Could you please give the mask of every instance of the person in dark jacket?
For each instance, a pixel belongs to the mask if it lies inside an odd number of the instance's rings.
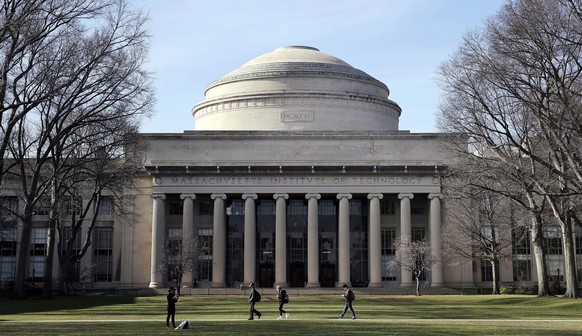
[[[250,305],[250,316],[247,320],[253,320],[255,314],[257,315],[258,319],[260,319],[262,315],[259,311],[255,309],[255,303],[259,301],[258,297],[259,297],[260,294],[256,291],[254,283],[250,283],[250,289],[251,289],[248,301]]]
[[[354,310],[352,306],[352,302],[355,296],[351,289],[349,289],[348,285],[344,284],[342,287],[345,292],[343,296],[345,300],[345,304],[344,308],[342,312],[338,317],[341,320],[349,308],[350,312],[351,310],[352,316],[352,320],[356,319],[356,315]]]
[[[282,316],[284,312],[287,319],[289,317],[289,313],[284,310],[283,309],[283,305],[287,303],[288,303],[288,297],[286,293],[286,292],[287,291],[280,286],[278,284],[276,288],[278,292],[277,297],[279,305],[279,310],[280,316],[276,319],[282,319]]]
[[[166,325],[168,330],[170,328],[169,323],[171,317],[171,320],[173,328],[176,328],[175,321],[175,317],[176,307],[175,305],[178,300],[178,296],[175,292],[175,288],[174,287],[170,287],[168,291],[167,298],[167,312]]]

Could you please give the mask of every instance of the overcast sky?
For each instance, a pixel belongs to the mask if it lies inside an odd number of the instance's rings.
[[[385,83],[391,91],[389,98],[399,104],[402,109],[399,129],[414,132],[436,132],[434,115],[438,107],[440,92],[435,79],[437,67],[452,54],[459,45],[463,34],[484,24],[484,20],[499,10],[505,0],[259,0],[133,0],[133,5],[145,9],[151,18],[149,25],[152,41],[147,68],[154,73],[157,101],[155,115],[143,123],[141,131],[148,133],[178,133],[195,128],[191,111],[195,104],[203,100],[205,87],[214,80],[254,58],[282,46],[298,45],[311,46],[340,59]]]

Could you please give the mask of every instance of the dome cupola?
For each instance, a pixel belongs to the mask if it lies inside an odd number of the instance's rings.
[[[401,111],[400,107],[394,102],[388,99],[389,91],[386,85],[362,71],[333,56],[321,52],[316,48],[301,46],[280,47],[271,52],[255,58],[209,84],[205,93],[205,99],[193,108],[196,130],[398,130],[398,121]]]

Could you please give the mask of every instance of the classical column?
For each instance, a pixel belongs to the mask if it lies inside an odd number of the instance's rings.
[[[194,221],[193,200],[196,199],[195,194],[181,194],[180,197],[183,201],[182,241],[183,247],[183,253],[190,253],[191,248],[190,250],[189,246],[193,246],[195,241],[194,230]],[[193,274],[194,260],[192,260],[192,265],[191,265],[185,269],[182,277],[182,281],[183,287],[191,287],[193,283]],[[190,260],[189,259],[186,255],[186,260]]]
[[[400,205],[400,226],[401,230],[400,237],[402,243],[406,243],[411,241],[411,213],[410,200],[415,196],[412,194],[399,194],[398,197],[401,200]],[[412,286],[412,272],[401,267],[401,287]],[[402,253],[402,259],[407,259],[407,253],[406,252]]]
[[[432,265],[431,276],[432,274],[431,285],[433,287],[443,287],[443,281],[442,258],[441,249],[442,243],[441,232],[442,234],[441,225],[441,206],[440,199],[444,196],[441,194],[429,194],[428,197],[430,200],[430,223],[429,221],[431,235],[430,236],[431,247],[433,258],[437,261]]]
[[[368,194],[367,198],[370,200],[369,227],[369,244],[368,248],[369,258],[369,283],[368,287],[382,287],[382,273],[381,266],[382,268],[381,253],[381,216],[380,201],[384,196],[381,194]]]
[[[257,194],[243,194],[241,198],[245,200],[244,235],[244,254],[243,265],[244,269],[243,271],[244,283],[256,282],[255,278],[256,274],[256,222],[255,201],[257,198]]]
[[[339,201],[339,212],[338,243],[338,287],[343,286],[344,283],[351,287],[350,266],[350,240],[349,205],[349,200],[353,196],[350,194],[338,194],[337,198]]]
[[[149,288],[156,288],[162,284],[162,276],[159,263],[163,248],[165,228],[165,203],[164,205],[165,194],[155,193],[149,196],[153,200],[152,221],[151,254],[151,274]]]
[[[273,197],[276,201],[276,212],[275,243],[275,285],[279,285],[285,287],[287,286],[287,246],[286,209],[286,200],[289,198],[288,194],[274,194]]]
[[[226,227],[225,208],[224,201],[226,198],[226,194],[212,194],[210,198],[214,200],[213,221],[213,246],[212,248],[213,252],[212,259],[213,263],[212,270],[212,287],[225,287],[226,257]]]
[[[318,210],[318,201],[322,196],[319,194],[306,194],[305,197],[308,201],[308,216],[307,239],[307,282],[306,287],[320,287],[319,276],[319,266],[320,268],[319,259],[319,247]]]

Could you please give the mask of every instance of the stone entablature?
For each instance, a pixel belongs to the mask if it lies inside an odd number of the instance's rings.
[[[262,166],[283,166],[283,172],[289,166],[314,166],[317,172],[317,166],[335,165],[356,166],[443,166],[446,159],[439,148],[436,134],[413,134],[403,131],[394,132],[348,131],[298,131],[294,132],[274,131],[195,131],[182,134],[171,134],[143,135],[149,146],[149,151],[144,166]]]
[[[179,193],[188,190],[198,193],[241,193],[245,192],[262,193],[275,193],[279,192],[296,193],[337,193],[341,192],[362,193],[376,192],[381,193],[399,193],[403,192],[418,193],[440,193],[440,178],[436,176],[406,175],[395,176],[365,175],[244,175],[231,175],[215,174],[213,175],[201,175],[191,176],[185,175],[163,176],[164,175],[154,176],[152,181],[155,192],[166,193]]]

